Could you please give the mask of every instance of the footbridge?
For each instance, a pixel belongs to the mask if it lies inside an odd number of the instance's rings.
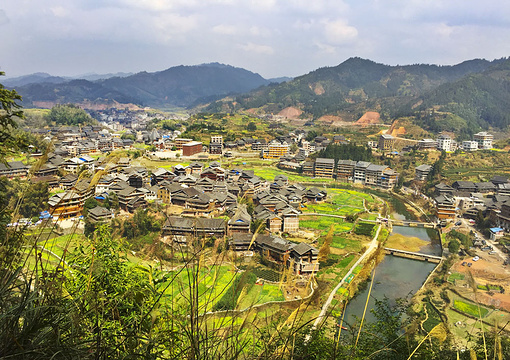
[[[418,260],[425,261],[433,263],[438,263],[442,260],[442,256],[438,256],[414,252],[390,248],[384,248],[386,254],[390,254],[395,256]]]

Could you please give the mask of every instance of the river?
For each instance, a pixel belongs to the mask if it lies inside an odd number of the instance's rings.
[[[419,290],[430,273],[437,265],[432,263],[387,255],[381,263],[376,267],[374,281],[368,305],[365,319],[369,322],[376,319],[370,310],[374,308],[375,304],[375,299],[382,300],[387,297],[391,304],[395,304],[396,299],[410,297]],[[419,252],[432,255],[441,255],[441,246],[439,240],[439,235],[436,230],[416,227],[393,226],[393,233],[397,233],[407,237],[417,237],[428,242],[425,246],[421,247]],[[351,324],[355,322],[356,316],[361,319],[369,290],[368,286],[362,290],[348,303],[344,318],[344,325],[348,327]],[[413,214],[407,210],[403,203],[398,198],[392,201],[388,201],[391,205],[391,215],[394,219],[401,220],[414,220]]]

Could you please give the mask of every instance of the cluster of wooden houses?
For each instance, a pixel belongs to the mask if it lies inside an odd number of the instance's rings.
[[[510,232],[510,180],[501,176],[495,176],[488,182],[455,181],[451,186],[443,183],[436,185],[434,201],[436,206],[436,212],[438,219],[445,220],[452,220],[459,216],[474,219],[481,210],[483,216],[488,216],[496,226]]]

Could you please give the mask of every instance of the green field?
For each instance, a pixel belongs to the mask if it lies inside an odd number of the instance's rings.
[[[231,286],[235,277],[242,275],[228,266],[213,266],[209,268],[203,268],[199,270],[196,283],[198,287],[199,309],[200,313],[212,311],[214,306]],[[166,300],[180,307],[184,310],[189,306],[189,302],[190,292],[194,289],[190,285],[193,281],[193,275],[197,275],[195,269],[183,269],[182,271],[169,273],[173,275],[166,284],[167,286],[165,293],[168,296]],[[247,293],[243,291],[240,296],[237,303],[237,308],[243,309],[256,304],[260,304],[271,301],[280,301],[285,300],[281,290],[277,285],[266,283],[263,285],[254,284]]]
[[[326,280],[331,281],[331,283],[336,285],[345,275],[351,267],[359,257],[353,254],[351,254],[343,258],[337,255],[330,254],[326,263],[320,265],[323,266],[317,274],[318,278]]]
[[[455,280],[464,280],[465,275],[458,273],[453,273],[448,277],[448,281],[452,283],[455,283]]]
[[[305,228],[319,230],[321,231],[321,236],[326,235],[329,230],[331,225],[333,225],[335,233],[340,232],[344,232],[351,231],[353,227],[353,223],[346,222],[340,218],[321,216],[310,215],[300,217],[300,227]]]
[[[424,306],[426,307],[427,315],[428,315],[427,320],[423,323],[423,327],[425,331],[429,332],[437,325],[442,322],[442,321],[439,315],[432,305],[429,301],[424,301]]]
[[[209,268],[202,268],[197,272],[195,268],[183,269],[179,271],[171,272],[169,280],[165,283],[166,289],[167,301],[184,309],[190,306],[189,298],[194,289],[198,288],[199,310],[200,313],[211,311],[213,306],[221,297],[224,292],[229,288],[237,274],[230,266],[213,266]],[[193,280],[196,276],[196,282]]]
[[[327,190],[328,196],[325,202],[316,204],[308,204],[304,212],[312,212],[338,215],[343,216],[358,213],[364,211],[363,201],[364,203],[364,200],[369,207],[374,201],[371,195],[352,190],[329,188]]]
[[[253,170],[255,174],[265,180],[270,181],[274,180],[275,176],[279,175],[283,175],[288,178],[289,182],[306,183],[332,183],[335,181],[333,179],[319,178],[314,178],[297,174],[297,173],[290,172],[279,169],[275,167],[271,167],[272,162],[269,160],[265,160],[265,162],[258,166],[250,166],[245,170]]]
[[[241,310],[249,307],[255,305],[261,304],[272,301],[281,301],[285,300],[282,291],[277,284],[264,283],[262,284],[256,284],[251,288],[249,292],[245,294],[241,294],[238,304],[237,308]]]
[[[486,317],[489,312],[490,311],[486,308],[481,306],[479,307],[475,304],[471,303],[461,300],[454,300],[454,308],[462,312],[475,317],[479,317],[481,313],[482,318]]]

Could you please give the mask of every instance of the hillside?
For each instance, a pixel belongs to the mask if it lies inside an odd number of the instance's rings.
[[[429,92],[422,95],[415,101],[408,103],[405,107],[405,111],[412,113],[421,112],[420,119],[424,125],[436,131],[447,130],[455,130],[459,131],[467,128],[475,131],[479,128],[486,129],[490,126],[504,129],[510,125],[510,59],[497,64],[480,73],[472,74],[454,82],[444,84]],[[450,113],[450,117],[441,115]]]
[[[340,115],[344,120],[354,121],[367,111],[373,110],[381,112],[383,120],[389,120],[402,110],[402,103],[406,104],[443,85],[457,81],[468,75],[480,73],[501,62],[501,60],[491,61],[477,59],[468,61],[452,66],[440,66],[423,64],[400,66],[390,66],[359,58],[351,58],[337,66],[321,68],[282,84],[274,84],[235,98],[236,108],[240,107],[246,109],[261,108],[268,112],[276,113],[287,107],[292,106],[304,111],[303,115],[317,119],[324,115]],[[231,101],[221,101],[209,105],[209,111],[232,111],[233,106]]]
[[[122,104],[137,103],[138,100],[115,90],[110,89],[100,84],[85,80],[73,80],[58,84],[46,83],[37,83],[16,87],[17,92],[22,95],[24,107],[51,107],[56,104],[76,103],[81,105],[85,102],[108,102],[115,101]]]
[[[214,63],[194,66],[179,66],[155,73],[141,72],[127,77],[114,77],[98,81],[76,80],[53,84],[47,82],[29,83],[15,88],[23,97],[25,106],[29,106],[43,102],[66,103],[80,103],[117,102],[122,104],[129,103],[145,106],[162,107],[171,106],[188,107],[202,98],[212,101],[227,95],[246,92],[270,83],[257,74],[244,69]]]

